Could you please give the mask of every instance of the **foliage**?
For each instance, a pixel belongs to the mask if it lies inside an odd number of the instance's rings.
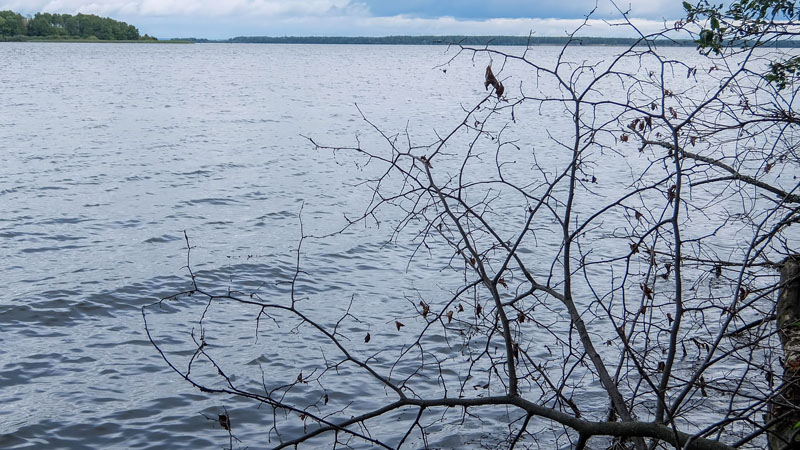
[[[703,0],[695,6],[684,0],[683,5],[687,13],[687,22],[692,23],[699,23],[701,28],[695,41],[700,49],[718,54],[733,46],[773,46],[781,41],[794,40],[800,33],[798,22],[800,18],[800,10],[794,0],[736,0],[725,9],[723,4],[715,5]],[[780,89],[784,89],[796,79],[800,65],[800,57],[794,56],[782,61],[772,62],[765,76],[767,80],[773,83]]]
[[[94,15],[80,14],[75,15],[65,14],[37,13],[31,18],[25,18],[19,14],[11,11],[0,11],[0,38],[9,38],[17,36],[26,36],[34,38],[65,39],[132,40],[137,40],[141,39],[138,29],[132,25],[119,21]]]
[[[9,37],[22,35],[26,34],[27,24],[23,16],[12,11],[5,10],[7,11],[0,11],[0,38],[5,36]]]

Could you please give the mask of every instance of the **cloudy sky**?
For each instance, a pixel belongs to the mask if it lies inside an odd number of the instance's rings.
[[[482,34],[525,35],[531,31],[540,36],[560,36],[575,28],[597,4],[597,8],[584,35],[619,36],[629,33],[622,27],[609,26],[609,22],[619,21],[620,14],[609,0],[550,0],[0,0],[0,10],[12,10],[29,16],[37,12],[94,14],[111,17],[137,26],[142,34],[146,33],[160,38],[183,37],[225,38],[246,35],[285,36],[318,35],[371,36],[407,34],[413,35]],[[681,0],[618,0],[617,6],[629,12],[629,17],[643,32],[654,31],[682,16]]]

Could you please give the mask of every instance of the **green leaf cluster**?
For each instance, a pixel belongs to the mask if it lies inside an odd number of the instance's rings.
[[[712,4],[706,0],[702,0],[694,5],[687,1],[683,2],[687,22],[700,25],[701,29],[695,42],[699,50],[705,54],[713,53],[721,54],[727,49],[735,47],[774,45],[782,40],[790,40],[797,37],[800,24],[800,11],[795,0],[735,0],[726,9],[723,4]],[[783,61],[773,62],[768,72],[764,74],[764,78],[775,85],[778,89],[784,89],[800,75],[800,57],[795,56]]]
[[[12,11],[0,11],[0,39],[4,39],[25,37],[51,39],[79,39],[102,40],[138,40],[143,39],[136,27],[123,22],[90,14],[78,14],[74,15],[66,14],[37,13],[32,17],[25,17]]]

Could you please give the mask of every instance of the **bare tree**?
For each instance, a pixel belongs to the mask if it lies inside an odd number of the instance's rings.
[[[486,95],[464,111],[451,131],[429,144],[416,144],[408,131],[389,134],[363,114],[364,122],[383,144],[328,146],[310,137],[311,145],[362,171],[372,199],[341,233],[360,225],[391,224],[390,240],[415,246],[409,265],[426,258],[439,264],[431,273],[443,289],[404,299],[405,316],[384,317],[366,312],[352,297],[343,297],[339,311],[320,311],[303,286],[314,281],[303,269],[304,248],[309,242],[336,238],[301,235],[284,297],[202,287],[186,258],[192,287],[142,309],[148,336],[172,370],[201,390],[250,400],[269,408],[267,439],[277,448],[297,446],[428,448],[431,435],[454,434],[479,422],[497,427],[491,441],[473,444],[505,448],[610,447],[710,449],[759,448],[776,422],[797,416],[798,405],[787,399],[795,378],[784,376],[776,317],[777,293],[795,279],[779,279],[780,263],[795,256],[800,197],[796,89],[791,73],[778,84],[764,74],[785,52],[763,46],[781,40],[799,24],[793,12],[750,32],[748,47],[721,45],[697,64],[670,57],[661,40],[690,36],[710,43],[699,13],[661,33],[644,36],[609,60],[586,60],[571,41],[550,60],[535,60],[528,48],[515,52],[457,46],[457,57],[487,61]],[[261,381],[235,374],[216,354],[212,330],[230,323],[230,315],[248,318],[258,337],[290,331],[305,353],[319,356],[278,369],[261,363]],[[155,313],[192,304],[200,306],[188,350],[169,350],[183,336],[153,326]],[[392,327],[396,339],[376,349],[371,331]],[[336,393],[342,385],[359,385],[362,402]],[[533,127],[541,138],[538,142],[521,142],[515,133]],[[224,428],[235,431],[236,423],[225,411]],[[774,445],[790,445],[791,434]],[[315,342],[313,353],[303,342]],[[624,18],[620,26],[635,27]]]

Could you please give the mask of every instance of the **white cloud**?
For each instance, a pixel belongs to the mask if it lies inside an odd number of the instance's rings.
[[[457,19],[449,16],[429,18],[406,15],[374,16],[364,2],[359,0],[0,0],[0,10],[9,9],[28,14],[40,11],[74,14],[80,12],[112,17],[136,25],[141,32],[164,38],[173,37],[205,37],[214,39],[245,35],[362,35],[373,36],[397,34],[526,35],[531,31],[540,36],[561,36],[581,25],[583,19],[528,18]],[[677,2],[673,0],[629,0],[622,8],[630,8],[630,17],[661,17],[657,11],[666,11]],[[592,19],[581,34],[596,36],[633,36],[633,31],[626,27],[611,27],[605,21]],[[664,25],[659,19],[630,19],[643,33],[659,31]],[[610,2],[601,1],[598,10],[599,17],[619,16]],[[576,11],[583,7],[588,11],[595,5],[594,0],[575,0],[568,7]],[[564,0],[541,0],[543,5],[550,7]]]
[[[550,18],[514,19],[500,18],[484,20],[460,20],[450,17],[443,17],[431,19],[401,16],[391,17],[345,17],[331,18],[321,21],[315,18],[297,18],[288,20],[279,27],[313,29],[321,31],[311,34],[318,35],[326,34],[339,35],[360,35],[375,36],[405,34],[420,35],[527,35],[532,32],[537,36],[563,36],[585,23],[580,19],[562,19]],[[608,22],[601,20],[589,20],[579,34],[585,36],[600,36],[604,37],[623,36],[634,36],[635,32],[631,27],[611,26]],[[643,19],[632,19],[631,22],[644,34],[660,31],[664,26],[663,22]]]
[[[81,0],[0,0],[0,9],[9,9],[28,13],[40,11],[66,13],[75,13],[79,12],[113,16],[118,14],[148,16],[199,16],[238,15],[243,14],[260,16],[313,15],[325,14],[329,11],[346,8],[350,0],[97,0],[93,1]]]

